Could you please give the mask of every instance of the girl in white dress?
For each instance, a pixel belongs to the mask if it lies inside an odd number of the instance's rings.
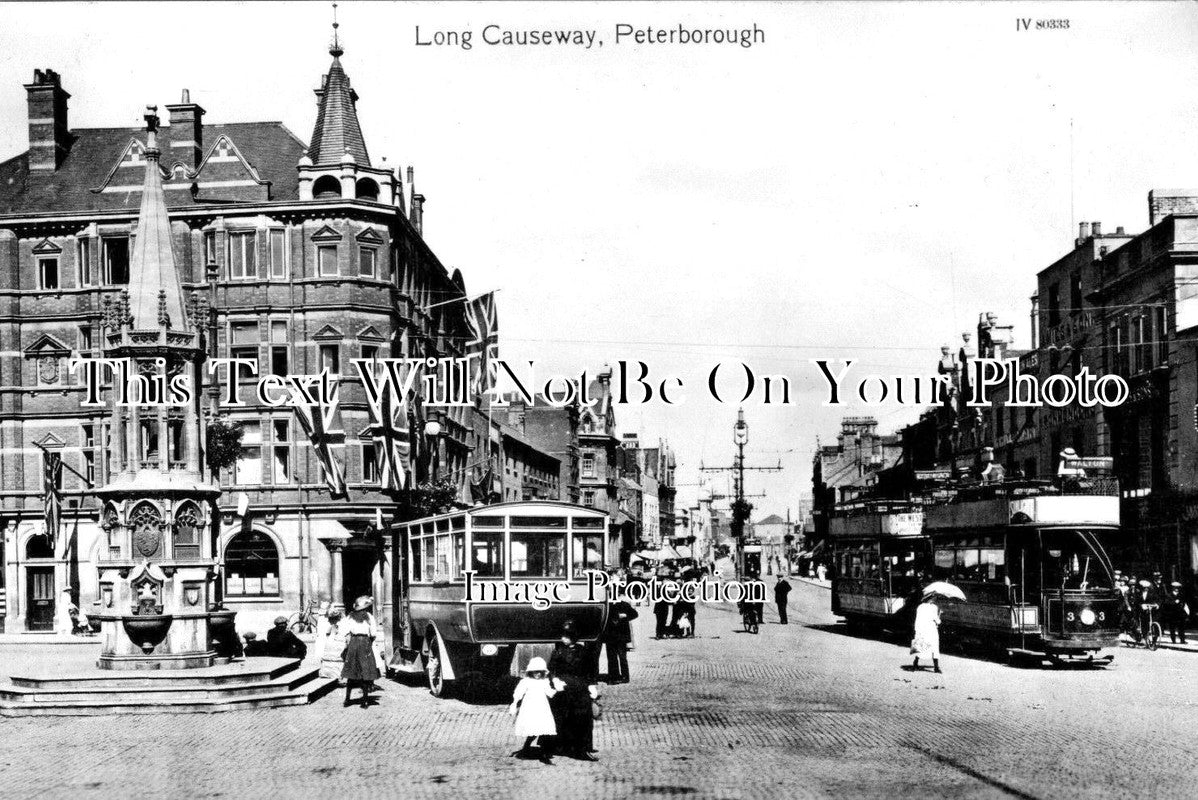
[[[526,675],[516,686],[509,714],[516,715],[515,725],[517,734],[526,737],[522,748],[515,755],[528,757],[532,752],[531,746],[534,738],[541,737],[542,761],[548,761],[549,753],[544,737],[556,736],[557,731],[549,700],[556,692],[548,678],[548,666],[542,657],[533,657],[526,668]]]
[[[914,656],[913,668],[919,669],[921,657],[931,657],[933,664],[934,672],[940,673],[939,657],[940,653],[939,628],[941,621],[940,610],[933,596],[926,596],[916,610],[914,628],[914,636],[910,651]]]

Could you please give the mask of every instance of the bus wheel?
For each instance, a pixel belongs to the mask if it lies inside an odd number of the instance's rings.
[[[425,640],[424,664],[426,677],[430,692],[434,696],[440,698],[447,696],[448,683],[443,676],[442,661],[440,655],[440,651],[435,633],[430,633]]]

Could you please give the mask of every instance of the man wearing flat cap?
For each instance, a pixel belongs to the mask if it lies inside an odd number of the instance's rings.
[[[267,635],[267,654],[276,657],[303,659],[306,654],[306,645],[291,631],[287,627],[287,617],[279,616],[274,620],[274,625]]]

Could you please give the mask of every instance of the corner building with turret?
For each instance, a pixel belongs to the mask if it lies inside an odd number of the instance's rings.
[[[221,474],[216,545],[220,601],[237,613],[240,630],[264,632],[274,618],[326,600],[336,606],[361,594],[373,594],[384,623],[389,612],[389,568],[382,568],[374,531],[396,506],[379,485],[367,407],[352,358],[462,356],[467,338],[464,278],[444,267],[422,237],[423,198],[413,187],[413,174],[374,162],[357,118],[357,98],[336,46],[318,90],[314,128],[307,144],[278,121],[212,123],[187,91],[165,108],[154,154],[167,210],[170,243],[183,297],[169,300],[189,307],[199,298],[212,309],[209,356],[256,358],[261,373],[315,374],[326,368],[342,380],[334,433],[345,468],[348,499],[331,499],[313,450],[290,409],[257,405],[252,378],[243,378],[245,406],[231,406],[205,394],[200,412],[243,425],[242,458]],[[87,482],[102,487],[118,471],[112,407],[84,408],[82,373],[67,368],[71,359],[102,356],[109,316],[128,291],[147,161],[147,128],[73,128],[64,79],[51,69],[40,69],[27,86],[29,124],[25,150],[0,162],[0,532],[0,612],[5,632],[50,629],[65,590],[86,613],[100,597],[96,565],[107,551],[100,507]],[[481,468],[520,460],[520,486],[511,486],[513,470],[494,469],[488,493],[503,497],[559,499],[561,459],[530,447],[509,448],[502,425],[476,406],[435,411],[438,432],[420,441],[413,480],[451,483],[465,505]],[[42,471],[46,451],[62,455],[62,523],[56,538],[46,537]],[[168,435],[130,443],[128,457],[163,463],[187,462],[187,438]],[[140,103],[130,100],[131,119]]]

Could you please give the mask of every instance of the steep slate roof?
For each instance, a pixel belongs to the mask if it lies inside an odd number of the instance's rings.
[[[319,93],[319,106],[308,154],[315,166],[339,164],[346,151],[352,155],[359,166],[371,166],[370,161],[356,112],[357,97],[339,60],[340,50],[336,47],[332,50],[333,60],[323,86]]]
[[[133,139],[145,144],[145,128],[95,128],[71,130],[73,143],[63,165],[53,173],[29,173],[28,154],[24,153],[0,163],[0,214],[115,210],[138,208],[141,202],[140,193],[91,191],[103,185]],[[303,143],[279,121],[203,125],[204,153],[223,135],[231,141],[263,180],[270,182],[269,200],[298,200],[297,163],[305,148]],[[203,190],[196,201],[188,190],[166,191],[166,204],[173,208],[207,203]],[[159,130],[159,145],[163,152],[169,152],[171,128],[167,126]],[[172,176],[166,184],[191,183],[191,179]]]

